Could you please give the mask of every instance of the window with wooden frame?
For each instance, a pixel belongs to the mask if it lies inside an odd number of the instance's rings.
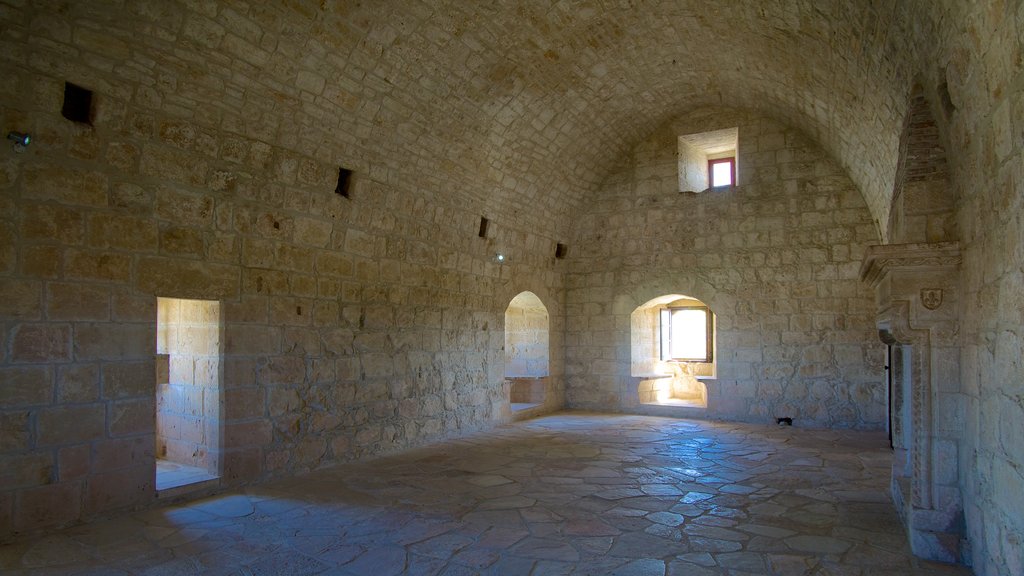
[[[701,362],[710,363],[713,359],[713,315],[707,307],[694,306],[672,307],[662,309],[659,314],[660,356],[662,361]]]
[[[735,156],[726,158],[712,159],[708,161],[708,167],[709,183],[711,188],[731,186],[735,185]]]

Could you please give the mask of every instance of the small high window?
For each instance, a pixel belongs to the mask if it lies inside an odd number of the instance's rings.
[[[738,128],[725,129],[679,136],[678,145],[679,191],[684,192],[688,191],[697,192],[718,188],[737,186]]]
[[[659,311],[660,357],[661,361],[709,362],[713,361],[713,317],[707,307],[685,306],[687,307],[669,307]]]
[[[733,157],[708,160],[709,182],[711,188],[730,186],[734,185],[735,181],[734,175],[735,173],[735,160]]]

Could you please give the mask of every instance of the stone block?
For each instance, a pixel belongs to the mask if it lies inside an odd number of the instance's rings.
[[[163,447],[160,457],[173,462],[178,462],[192,466],[201,466],[204,453],[199,445],[193,442],[177,439],[164,437],[159,439]]]
[[[12,411],[6,410],[0,413],[0,453],[13,452],[26,450],[29,446],[30,436],[30,423],[28,411]]]
[[[100,172],[75,170],[54,164],[45,163],[31,165],[24,173],[23,192],[27,197],[39,200],[53,200],[66,204],[74,204],[99,207],[105,207],[107,203],[108,178]]]
[[[70,403],[82,403],[94,401],[99,398],[100,390],[99,366],[95,364],[75,364],[57,367],[57,402],[61,404]]]
[[[106,440],[94,443],[92,465],[92,470],[94,474],[106,473],[139,466],[153,466],[154,452],[153,435],[147,435],[134,438],[116,439]]]
[[[41,307],[42,284],[38,282],[0,278],[0,316],[15,319],[36,319],[40,317]]]
[[[224,424],[223,446],[230,449],[251,446],[261,447],[270,445],[273,438],[273,430],[269,421],[261,419],[242,422],[228,422]]]
[[[136,184],[123,182],[119,182],[112,185],[110,192],[110,205],[119,208],[129,208],[138,210],[151,211],[154,203],[152,190],[148,188],[144,188]],[[112,144],[112,148],[116,146]]]
[[[268,387],[267,411],[270,416],[275,416],[295,412],[302,408],[303,403],[297,391],[293,388],[286,388],[279,386]]]
[[[47,246],[26,246],[22,248],[22,257],[19,264],[19,270],[23,276],[35,278],[57,278],[61,273],[63,257],[63,252],[61,248],[54,246]]]
[[[197,229],[181,227],[175,227],[166,229],[160,231],[159,240],[159,249],[161,254],[170,255],[179,255],[195,257],[202,257],[204,254],[205,246],[203,233]]]
[[[155,492],[154,480],[155,481],[153,462],[150,462],[108,473],[94,474],[87,479],[85,492],[82,506],[83,514],[90,516],[105,512],[127,507],[136,503],[151,500]]]
[[[363,377],[367,379],[384,378],[388,378],[394,374],[394,361],[390,356],[382,354],[364,354],[360,354],[360,360]]]
[[[221,361],[216,357],[199,357],[195,359],[194,368],[194,385],[207,388],[213,388],[219,386],[221,377],[221,370],[220,372]]]
[[[132,171],[136,164],[139,154],[138,148],[132,144],[124,142],[111,142],[107,149],[105,160],[112,166],[124,172]],[[120,183],[114,183],[111,187],[111,204],[115,206],[119,204],[113,200],[116,198],[115,191]]]
[[[0,406],[9,409],[25,406],[52,404],[54,387],[52,368],[46,367],[9,367],[0,367]]]
[[[309,299],[291,298],[275,298],[270,301],[269,314],[269,321],[271,325],[298,326],[308,326],[312,324],[313,301]]]
[[[106,414],[105,406],[99,403],[83,405],[54,407],[40,410],[37,417],[36,430],[37,446],[69,445],[92,441],[103,437],[105,432]]]
[[[270,359],[267,364],[260,369],[258,377],[260,384],[266,385],[287,384],[296,384],[304,381],[306,374],[306,364],[303,358],[287,356],[278,356]]]
[[[238,268],[234,266],[176,259],[151,257],[141,259],[137,266],[136,286],[140,290],[155,295],[183,298],[192,298],[210,300],[229,299],[234,300],[238,298],[240,284]]]
[[[263,467],[261,454],[262,448],[253,447],[238,449],[227,449],[222,453],[223,465],[223,481],[231,485],[255,480],[261,476]]]
[[[102,383],[103,399],[113,399],[143,397],[152,398],[156,389],[155,376],[155,360],[142,360],[138,361],[126,361],[104,364],[102,368]]]
[[[183,416],[196,417],[202,417],[204,413],[204,397],[207,391],[203,388],[194,386],[183,386],[181,392],[181,413]]]
[[[224,302],[224,316],[231,324],[242,323],[247,323],[266,324],[268,317],[268,299],[263,296],[257,296],[243,295],[240,301],[236,302]]]
[[[193,416],[186,414],[181,416],[181,441],[184,445],[195,448],[196,453],[202,450],[205,451],[208,440],[205,427],[202,416]]]
[[[153,397],[139,399],[116,401],[111,403],[109,407],[109,436],[114,437],[127,436],[141,434],[152,434],[154,429],[155,413],[155,401]]]
[[[354,270],[354,265],[351,257],[342,253],[334,251],[318,251],[315,257],[315,268],[318,274],[322,275],[340,277],[347,277],[351,276]]]
[[[359,359],[354,357],[349,357],[345,358],[340,358],[335,361],[335,371],[340,382],[352,382],[361,378],[361,373]]]
[[[29,532],[43,528],[52,528],[68,524],[79,519],[82,504],[80,485],[75,482],[63,482],[22,490],[17,494],[14,512],[14,526],[18,531]]]
[[[243,388],[254,387],[257,381],[256,377],[258,368],[258,363],[255,358],[241,357],[228,355],[223,358],[224,382],[223,384],[226,391],[235,388]]]
[[[135,252],[154,252],[157,248],[157,224],[150,219],[145,219],[118,213],[101,213],[91,215],[88,220],[88,245],[98,248],[110,248],[128,250]]]
[[[307,273],[312,273],[314,269],[314,257],[309,250],[303,247],[296,247],[286,244],[279,244],[276,249],[275,267],[285,270]]]
[[[127,291],[115,291],[112,300],[112,319],[119,322],[144,323],[153,321],[156,317],[156,299],[151,296],[141,296]]]
[[[57,457],[58,468],[57,480],[61,482],[67,482],[85,477],[89,473],[91,465],[91,448],[89,444],[82,444],[80,445],[65,447],[58,450]]]
[[[194,385],[194,367],[195,361],[193,356],[182,354],[171,354],[169,357],[169,383],[175,386],[181,387]]]
[[[345,236],[344,248],[346,252],[365,257],[372,258],[378,255],[380,248],[383,244],[380,237],[355,229],[347,229]]]
[[[333,229],[333,224],[329,221],[309,218],[296,219],[293,239],[298,245],[320,248],[327,246],[330,240]],[[319,252],[316,256],[319,264]]]
[[[140,171],[143,175],[158,178],[165,181],[196,186],[202,186],[206,181],[208,169],[208,163],[200,157],[183,151],[168,147],[150,144],[144,147],[140,163]]]
[[[132,260],[131,256],[118,252],[67,250],[64,255],[64,268],[66,277],[87,280],[118,282],[127,282],[131,279]]]
[[[82,284],[62,283],[51,282],[47,285],[46,294],[46,303],[47,319],[52,320],[108,320],[110,316],[110,291],[106,288]]]
[[[67,324],[20,324],[14,330],[11,345],[11,360],[16,363],[67,362],[71,360],[71,327]]]
[[[54,479],[54,469],[53,454],[49,452],[31,452],[33,453],[11,454],[0,456],[0,490],[11,490],[51,483]]]
[[[264,396],[260,389],[253,387],[249,388],[229,388],[224,391],[224,404],[225,418],[230,421],[259,417],[264,416]]]
[[[102,323],[84,323],[75,325],[74,336],[74,355],[76,361],[105,360],[119,361],[126,360],[148,360],[150,363],[155,352],[155,332],[153,324]],[[153,376],[151,372],[146,380],[152,381]]]

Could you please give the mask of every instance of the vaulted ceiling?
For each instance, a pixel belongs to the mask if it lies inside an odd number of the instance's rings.
[[[398,133],[397,148],[414,162],[466,180],[461,192],[484,209],[557,225],[578,209],[623,155],[660,123],[693,107],[711,104],[755,108],[807,132],[838,158],[861,189],[876,220],[887,221],[900,127],[913,74],[910,55],[916,40],[902,25],[912,16],[910,3],[833,0],[728,0],[720,2],[609,0],[582,2],[345,2],[307,9],[313,24],[299,51],[295,74],[305,67],[329,72],[324,98],[349,106],[355,114],[326,116],[339,130],[358,130],[359,116],[372,113],[373,134]],[[281,44],[298,37],[282,29]]]
[[[194,81],[171,86],[172,97],[209,101],[209,116],[239,114],[231,128],[263,140],[272,140],[330,162],[344,162],[372,173],[387,159],[400,158],[406,170],[382,177],[428,193],[453,195],[455,204],[551,232],[568,225],[624,154],[666,120],[700,105],[751,107],[807,132],[846,166],[878,223],[887,221],[901,127],[910,88],[917,73],[917,47],[930,41],[936,19],[921,13],[942,2],[818,0],[622,0],[490,2],[387,0],[361,1],[295,0],[285,3],[194,5],[186,11],[169,3],[128,5],[155,23],[138,29],[112,21],[103,32],[112,36],[145,35],[154,46],[165,40],[175,56],[157,64],[185,70]],[[84,2],[63,9],[90,12]]]

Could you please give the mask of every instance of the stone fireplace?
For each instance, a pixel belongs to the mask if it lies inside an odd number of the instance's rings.
[[[957,242],[939,242],[871,246],[866,252],[861,269],[861,278],[876,290],[876,322],[881,340],[891,347],[890,376],[891,392],[889,406],[894,455],[891,489],[899,513],[906,527],[914,554],[927,559],[949,562],[962,561],[963,507],[958,485],[960,445],[965,419],[963,412],[965,402],[960,389],[959,300],[959,278],[960,252]]]

